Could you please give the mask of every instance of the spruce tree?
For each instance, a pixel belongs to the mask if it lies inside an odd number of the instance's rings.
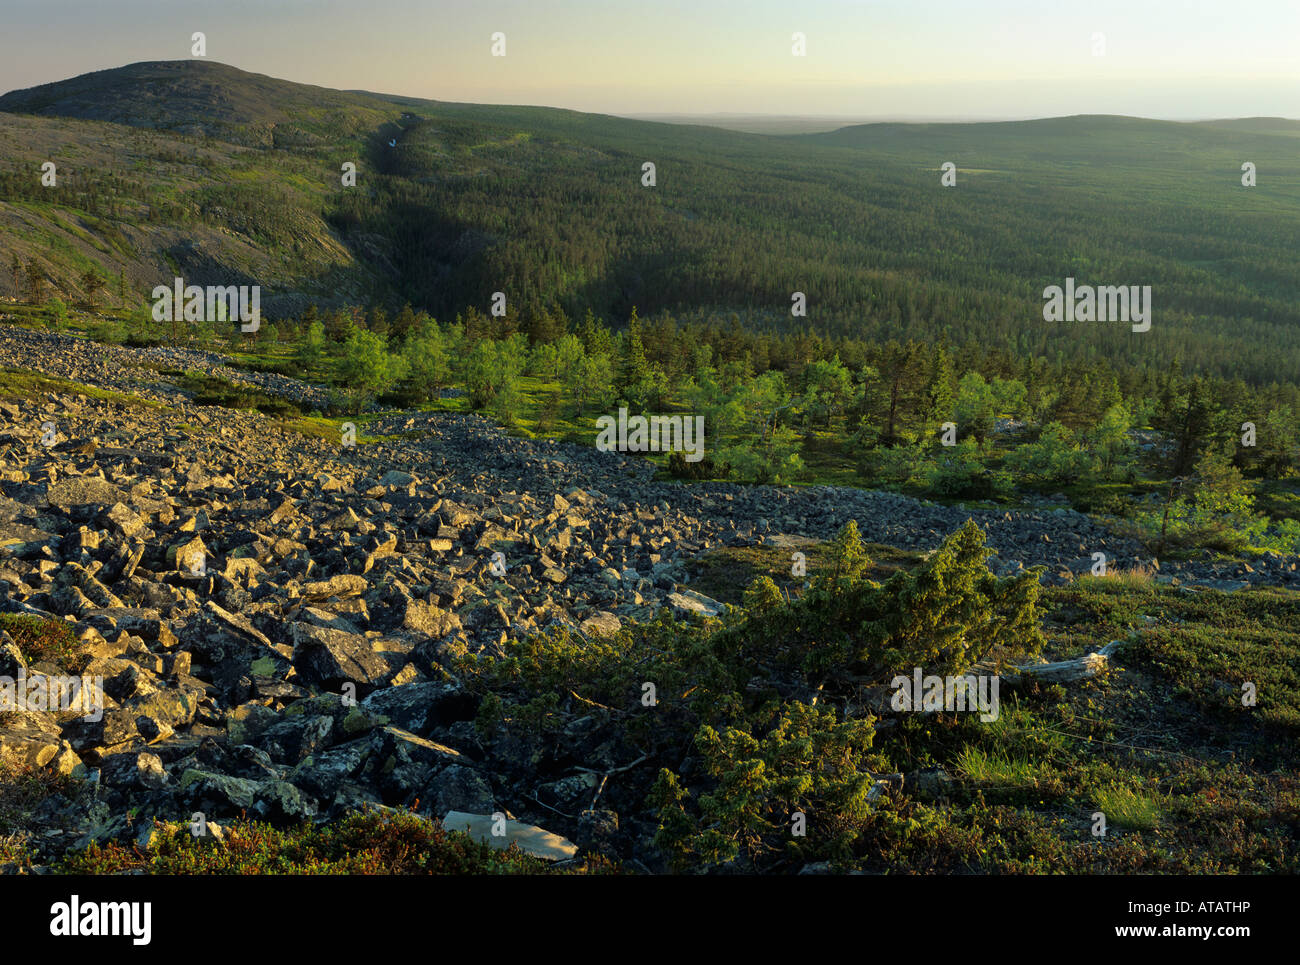
[[[416,326],[416,317],[411,305],[408,301],[393,319],[390,326],[390,337],[395,341],[404,341]]]
[[[624,352],[620,367],[618,388],[621,394],[631,402],[638,401],[640,387],[648,380],[650,373],[641,338],[640,322],[635,307],[633,307],[624,341]]]
[[[313,302],[304,310],[298,321],[298,328],[301,333],[305,333],[311,329],[312,325],[320,322],[319,311]]]
[[[1175,429],[1175,447],[1172,470],[1175,475],[1184,475],[1193,468],[1211,426],[1213,411],[1203,379],[1198,376],[1188,383],[1186,394],[1180,408],[1179,417]]]
[[[104,281],[97,267],[92,266],[83,273],[80,280],[80,286],[82,290],[84,304],[92,310],[98,306],[98,293],[104,289]]]
[[[365,326],[368,331],[386,339],[389,333],[389,325],[387,313],[381,306],[374,306],[367,315]]]
[[[934,351],[930,368],[930,377],[927,393],[928,410],[927,421],[932,425],[937,425],[949,420],[951,416],[956,396],[956,377],[951,357],[944,345],[938,345]]]
[[[612,357],[614,349],[614,339],[608,328],[594,316],[592,310],[588,308],[580,327],[580,336],[585,350],[588,355],[604,355]]]
[[[928,406],[928,365],[923,355],[922,345],[910,340],[905,344],[890,342],[885,346],[879,367],[878,384],[867,387],[864,397],[864,405],[876,404],[883,411],[863,414],[866,419],[877,418],[881,426],[880,441],[887,445],[893,445],[920,431]]]

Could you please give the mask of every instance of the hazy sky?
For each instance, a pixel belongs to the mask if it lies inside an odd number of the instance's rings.
[[[127,0],[0,0],[0,92],[138,61],[189,58],[192,32],[205,31],[209,59],[282,78],[327,86],[461,101],[535,104],[613,113],[747,113],[984,118],[1103,113],[1179,118],[1273,115],[1300,117],[1300,0],[718,0]],[[506,33],[506,57],[491,57],[491,34]],[[792,56],[792,33],[806,34],[807,56]],[[1104,56],[1094,56],[1094,34],[1104,34]]]

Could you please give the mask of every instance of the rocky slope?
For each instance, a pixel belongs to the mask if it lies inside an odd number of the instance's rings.
[[[148,817],[187,821],[196,810],[215,822],[243,812],[277,822],[330,817],[363,804],[411,805],[433,813],[513,811],[523,821],[544,822],[582,809],[590,772],[582,769],[521,788],[501,774],[509,750],[482,745],[472,725],[477,704],[443,668],[453,653],[498,653],[506,638],[562,623],[599,635],[668,607],[682,616],[716,614],[720,605],[686,586],[687,563],[719,545],[791,545],[793,537],[825,539],[856,518],[866,539],[924,551],[974,516],[985,528],[1000,571],[1046,563],[1048,580],[1088,569],[1097,550],[1121,567],[1139,559],[1139,549],[1076,512],[968,512],[878,491],[662,484],[645,461],[567,444],[515,439],[476,415],[392,413],[366,426],[382,442],[354,446],[302,436],[259,414],[195,406],[146,365],[200,369],[309,403],[321,390],[279,376],[233,371],[214,354],[168,349],[130,350],[8,328],[0,330],[0,367],[36,370],[132,397],[60,394],[0,403],[0,611],[62,619],[77,639],[75,659],[31,662],[0,630],[0,677],[85,675],[104,679],[103,719],[88,721],[85,707],[0,713],[0,757],[78,776],[83,794],[48,799],[31,844],[44,859],[95,839],[150,834]],[[1189,567],[1186,575],[1283,584],[1296,583],[1295,558],[1228,571]],[[603,819],[589,815],[556,829],[581,838]]]

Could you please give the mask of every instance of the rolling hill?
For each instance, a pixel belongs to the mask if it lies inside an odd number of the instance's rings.
[[[0,100],[0,111],[42,116],[102,121],[262,147],[307,145],[335,140],[340,134],[368,132],[389,119],[393,106],[371,95],[344,92],[279,80],[217,63],[198,61],[148,62],[85,74],[68,80],[5,94]]]
[[[0,236],[5,264],[35,262],[64,297],[79,298],[79,279],[92,264],[113,280],[123,274],[129,304],[178,272],[200,284],[254,280],[264,286],[266,313],[297,313],[308,303],[412,303],[446,318],[507,291],[512,311],[549,304],[622,322],[632,310],[729,319],[754,327],[789,325],[791,292],[805,291],[813,330],[872,338],[945,336],[955,344],[1000,344],[1015,352],[1050,357],[1092,356],[1162,366],[1172,359],[1257,380],[1300,378],[1300,284],[1293,254],[1300,245],[1300,123],[1270,117],[1194,124],[1089,116],[987,124],[868,124],[815,134],[770,136],[530,107],[457,104],[298,85],[202,60],[133,65],[0,96],[0,137],[13,146],[0,166]],[[1042,319],[1042,289],[1069,276],[1095,284],[1152,285],[1156,316],[1151,332],[1135,338],[1124,326],[1052,325]],[[59,187],[41,187],[38,167],[47,159],[59,165]],[[938,168],[947,160],[958,166],[958,187],[941,188]],[[339,170],[347,160],[358,165],[358,186],[343,188]],[[20,296],[21,280],[0,269],[0,292]],[[1258,165],[1258,187],[1240,185],[1243,161]],[[657,165],[653,189],[640,183],[645,162]]]

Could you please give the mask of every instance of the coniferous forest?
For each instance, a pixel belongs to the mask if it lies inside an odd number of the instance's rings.
[[[1275,118],[1180,122],[1101,114],[987,123],[864,123],[811,133],[762,134],[548,108],[459,103],[307,87],[199,59],[138,63],[0,97],[0,674],[100,675],[107,698],[98,730],[63,710],[25,718],[0,710],[0,869],[57,874],[1294,874],[1299,868],[1300,597],[1300,121]],[[604,424],[701,425],[700,448],[601,443]],[[1094,316],[1048,321],[1046,289],[1097,287]],[[990,716],[952,708],[952,679],[1002,682]],[[260,292],[256,324],[211,298],[212,286]],[[194,306],[159,309],[175,285],[199,287]],[[1117,286],[1132,317],[1098,318]],[[920,680],[950,680],[931,705]]]

